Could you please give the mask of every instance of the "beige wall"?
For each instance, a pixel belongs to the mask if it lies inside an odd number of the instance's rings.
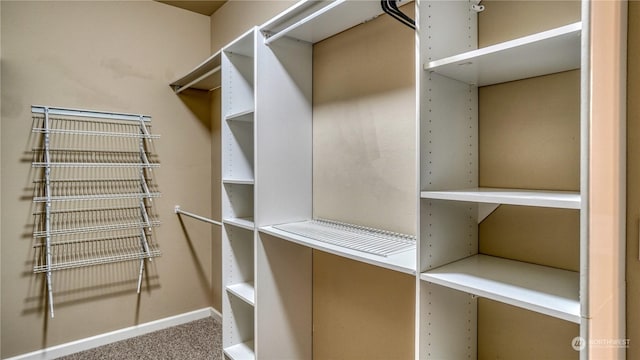
[[[479,186],[496,187],[565,190],[578,191],[580,186],[580,73],[578,70],[479,88]],[[479,225],[479,252],[570,270],[579,271],[579,212],[574,210],[536,208],[502,205]],[[478,307],[478,359],[512,358],[525,359],[556,358],[577,358],[579,354],[570,347],[572,338],[579,335],[579,327],[574,324],[481,298]],[[576,1],[488,1],[483,1],[486,10],[479,14],[478,37],[479,46],[489,45],[575,22],[580,20],[580,3]]]
[[[640,357],[640,308],[636,305],[640,303],[640,264],[639,255],[640,197],[640,101],[640,70],[636,64],[640,64],[640,1],[629,1],[628,16],[628,25],[627,94],[627,206],[627,256],[626,271],[627,289],[626,293],[627,329],[626,338],[630,339],[630,346],[627,350],[627,359],[635,359]]]
[[[213,53],[229,43],[247,31],[253,26],[261,25],[276,15],[298,2],[298,0],[229,0],[211,16],[211,49]]]
[[[210,226],[185,218],[182,227],[173,211],[174,205],[205,215],[211,214],[211,142],[208,100],[199,106],[175,96],[167,85],[199,62],[210,53],[209,18],[152,1],[68,2],[1,1],[2,67],[2,113],[1,130],[2,180],[1,277],[2,358],[7,357],[90,336],[210,306],[219,295],[219,282],[211,270],[212,247]],[[163,136],[154,143],[162,167],[154,171],[162,196],[154,202],[163,225],[154,233],[163,255],[149,266],[149,279],[140,295],[136,294],[137,264],[127,263],[56,272],[54,278],[55,319],[49,319],[44,306],[43,277],[31,273],[31,170],[29,155],[30,104],[35,104],[150,114],[153,118],[153,131]]]
[[[410,234],[416,233],[416,120],[414,61],[414,32],[386,15],[313,45],[313,197],[314,217],[330,219]],[[313,258],[313,309],[314,328],[313,359],[410,359],[414,358],[415,277],[316,251]],[[414,3],[401,9],[414,17]]]

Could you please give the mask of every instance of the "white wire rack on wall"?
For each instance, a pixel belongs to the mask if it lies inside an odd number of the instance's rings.
[[[153,238],[152,228],[158,226],[160,222],[153,206],[153,199],[160,195],[151,172],[160,165],[154,153],[152,140],[160,137],[150,133],[151,116],[42,106],[33,105],[32,110],[32,132],[36,134],[32,165],[35,170],[33,202],[35,211],[33,231],[34,247],[34,272],[46,274],[47,295],[50,317],[54,318],[52,271],[125,261],[140,261],[137,290],[141,290],[146,261],[161,254]]]

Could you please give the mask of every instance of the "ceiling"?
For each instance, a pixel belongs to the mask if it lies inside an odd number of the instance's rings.
[[[172,0],[168,1],[162,0],[156,0],[156,1],[191,11],[208,16],[212,14],[222,6],[227,0]]]

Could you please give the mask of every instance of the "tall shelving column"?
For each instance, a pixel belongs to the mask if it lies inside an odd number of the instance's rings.
[[[223,350],[226,357],[232,359],[255,359],[254,347],[255,301],[254,281],[255,277],[254,198],[255,174],[254,170],[255,148],[255,97],[254,93],[255,73],[255,29],[248,32],[224,48],[221,53],[222,113],[222,213],[223,227],[222,231],[223,287]]]
[[[496,301],[579,325],[581,335],[587,334],[587,323],[583,317],[586,302],[584,289],[586,272],[569,271],[512,259],[479,254],[479,224],[500,204],[581,211],[580,240],[582,250],[576,255],[584,265],[586,240],[585,191],[551,191],[544,189],[499,189],[479,187],[478,87],[497,84],[581,68],[583,54],[581,37],[589,28],[584,21],[548,30],[483,48],[477,49],[477,15],[470,3],[463,1],[421,1],[419,5],[419,42],[418,66],[420,186],[420,219],[418,261],[419,270],[417,356],[422,359],[457,358],[476,358],[478,354],[478,297]],[[583,143],[581,158],[585,159],[588,141],[584,133],[573,135]],[[584,105],[587,93],[584,84],[581,88],[581,97]],[[583,112],[581,119],[583,129],[588,118]],[[582,185],[587,174],[584,167],[581,172]],[[566,345],[569,349],[571,344],[568,338]],[[524,101],[541,101],[535,98]]]

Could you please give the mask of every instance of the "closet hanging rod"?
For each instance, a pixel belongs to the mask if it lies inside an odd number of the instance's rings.
[[[188,212],[181,210],[180,206],[176,205],[174,209],[175,213],[180,215],[181,214],[187,216],[206,222],[217,225],[222,226],[222,223],[205,217]]]
[[[218,66],[213,69],[209,71],[188,83],[182,86],[176,86],[174,90],[176,94],[178,94],[185,90],[189,88],[193,85],[212,75],[221,70],[221,66]],[[209,91],[214,90],[219,87],[217,86],[212,89]]]
[[[145,122],[151,122],[151,116],[139,114],[117,113],[88,110],[83,110],[70,108],[50,107],[36,105],[32,105],[32,113],[44,114],[46,109],[48,109],[48,114],[51,115],[70,116],[92,118],[109,119],[114,120],[135,121],[139,122],[142,118]]]

